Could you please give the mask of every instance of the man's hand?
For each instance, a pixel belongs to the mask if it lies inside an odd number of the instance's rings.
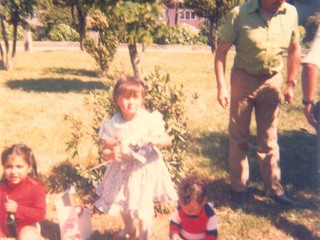
[[[221,88],[223,89],[219,89],[218,92],[217,99],[221,106],[225,109],[229,106],[230,100],[230,96],[228,92],[225,88]]]
[[[289,104],[292,104],[294,101],[295,96],[294,91],[294,85],[290,84],[286,84],[285,91],[284,89],[284,94],[285,102]]]

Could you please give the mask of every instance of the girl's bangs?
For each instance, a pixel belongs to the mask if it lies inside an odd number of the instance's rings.
[[[120,87],[119,91],[119,95],[128,96],[137,96],[138,94],[142,94],[140,95],[144,96],[144,90],[141,85],[133,84],[126,84],[128,85],[124,85]]]

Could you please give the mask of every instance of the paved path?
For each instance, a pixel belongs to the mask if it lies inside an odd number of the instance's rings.
[[[198,53],[211,53],[211,48],[208,46],[195,46],[173,45],[158,45],[154,44],[149,46],[145,50],[145,52],[166,52],[189,53],[193,52]],[[65,42],[43,41],[34,41],[33,44],[32,51],[50,51],[54,50],[75,51],[80,51],[79,42]],[[128,52],[127,44],[119,44],[118,51],[123,52]],[[18,41],[17,44],[17,51],[24,51],[23,42]],[[302,49],[301,53],[303,57],[308,51],[308,49]],[[138,44],[138,51],[142,52],[142,44]],[[286,52],[285,55],[286,57]]]
[[[40,41],[34,41],[33,44],[32,51],[44,51],[57,50],[61,50],[80,51],[79,42],[62,42]],[[203,52],[210,53],[211,51],[209,46],[186,46],[174,45],[176,46],[170,45],[171,46],[165,45],[156,45],[154,44],[149,46],[144,50],[147,52]],[[124,51],[122,52],[128,51],[128,49],[127,44],[120,44],[118,48],[118,51]],[[17,45],[17,51],[24,51],[23,42],[18,42]],[[138,51],[142,51],[142,44],[138,44]]]

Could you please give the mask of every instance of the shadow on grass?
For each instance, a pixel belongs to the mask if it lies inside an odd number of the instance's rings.
[[[90,70],[79,69],[63,68],[49,68],[44,71],[46,73],[53,73],[62,75],[66,75],[83,76],[94,77],[98,77],[98,75],[96,71]]]
[[[42,222],[41,223],[41,233],[43,238],[51,240],[61,240],[59,224],[46,220]],[[106,231],[102,233],[96,230],[97,231],[94,231],[88,240],[111,240],[114,233]]]
[[[318,173],[319,167],[316,154],[317,140],[316,136],[304,131],[288,131],[279,134],[279,140],[281,159],[282,181],[284,187],[296,204],[290,207],[285,207],[275,203],[270,199],[266,197],[263,188],[259,169],[258,160],[255,155],[256,140],[254,136],[250,139],[249,150],[250,177],[249,199],[240,202],[233,199],[230,187],[229,180],[225,178],[216,179],[210,183],[210,188],[209,199],[213,199],[214,203],[217,208],[225,206],[229,207],[235,211],[239,208],[244,213],[261,217],[268,218],[276,228],[280,229],[297,240],[319,240],[319,236],[317,236],[302,223],[297,223],[297,221],[291,221],[287,216],[281,213],[289,213],[293,210],[300,211],[319,212],[320,199],[318,195],[320,181]],[[203,133],[198,139],[194,139],[193,150],[195,155],[198,151],[195,146],[201,146],[201,154],[210,159],[211,170],[214,174],[219,171],[228,173],[228,135],[217,132]],[[225,176],[225,174],[216,173],[219,175]]]
[[[58,92],[62,93],[77,92],[77,93],[82,92],[86,92],[94,90],[107,90],[108,88],[103,82],[95,81],[91,81],[87,82],[76,79],[71,80],[67,80],[63,78],[45,78],[41,79],[32,79],[16,80],[8,81],[6,84],[9,88],[14,89],[20,89],[29,92],[33,91],[38,92]]]
[[[100,233],[99,231],[94,231],[92,235],[90,236],[89,240],[109,240],[109,239],[111,240],[114,233],[109,232],[105,231],[104,233]]]
[[[61,240],[60,236],[60,232],[59,225],[56,223],[46,220],[45,220],[40,223],[41,227],[41,232],[42,236],[46,239],[53,240]]]
[[[280,148],[282,177],[282,182],[284,186],[292,187],[298,189],[310,189],[316,192],[319,191],[320,185],[320,181],[318,173],[319,168],[319,164],[317,161],[317,136],[304,131],[286,131],[278,135]],[[204,133],[201,137],[194,139],[191,150],[195,155],[199,151],[193,146],[201,146],[201,154],[210,159],[210,166],[212,167],[212,171],[221,171],[228,172],[228,135],[217,132],[213,132],[209,133]],[[261,179],[258,160],[255,154],[256,138],[252,137],[250,140],[249,147],[250,181],[254,183],[260,183]]]

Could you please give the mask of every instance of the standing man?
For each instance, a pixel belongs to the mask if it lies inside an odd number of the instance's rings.
[[[229,134],[229,161],[231,186],[236,196],[242,196],[246,193],[249,179],[248,149],[250,134],[249,130],[252,112],[254,108],[257,128],[257,153],[261,174],[267,195],[274,199],[277,203],[288,205],[293,203],[285,194],[281,182],[281,177],[279,149],[277,138],[277,130],[279,114],[279,107],[282,93],[281,88],[283,80],[281,72],[283,68],[283,52],[288,49],[287,68],[287,79],[285,83],[284,97],[287,103],[292,103],[294,99],[294,88],[296,84],[295,80],[300,66],[300,55],[299,34],[297,12],[295,7],[282,0],[250,0],[244,4],[233,9],[228,15],[215,56],[215,70],[218,92],[217,98],[220,104],[224,108],[230,107]],[[225,82],[226,56],[232,45],[234,45],[236,53],[231,74],[231,94],[229,95]]]
[[[302,73],[302,82],[303,98],[302,102],[305,106],[304,112],[306,118],[311,125],[316,128],[317,123],[313,117],[314,105],[313,100],[314,102],[314,95],[316,87],[318,76],[318,68],[320,68],[320,28],[319,26],[315,36],[313,42],[309,51],[305,58],[302,61],[303,68]]]

